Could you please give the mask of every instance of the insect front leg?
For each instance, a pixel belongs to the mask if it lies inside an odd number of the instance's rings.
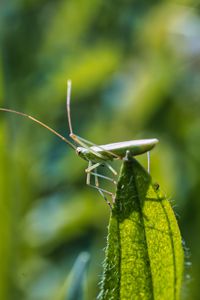
[[[88,145],[97,147],[100,150],[102,150],[107,153],[112,155],[115,159],[121,159],[121,157],[113,152],[105,149],[101,146],[96,144],[81,137],[77,135],[73,134],[69,136],[72,137],[74,139],[76,139],[77,143],[80,141],[86,144],[87,145],[88,143]],[[94,151],[94,153],[96,153],[100,154],[96,151],[95,151],[90,147],[89,149],[93,151]]]
[[[101,163],[97,163],[93,165],[92,166],[92,162],[90,160],[88,166],[89,167],[85,170],[87,174],[88,173],[92,173],[90,172],[95,169],[99,166],[101,165]]]
[[[92,173],[90,173],[94,175],[95,179],[95,186],[98,187],[99,187],[99,183],[98,176],[97,169],[96,167],[94,171],[96,172]]]
[[[118,174],[114,168],[109,164],[105,162],[104,164],[105,164],[112,173],[116,176]]]
[[[104,199],[109,206],[111,210],[112,208],[112,206],[110,202],[107,198],[104,193],[105,193],[109,194],[113,199],[113,194],[110,192],[100,188],[99,186],[98,175],[96,172],[94,173],[93,174],[95,177],[95,185],[92,185],[91,182],[91,175],[92,173],[90,172],[91,168],[92,170],[95,169],[95,172],[97,167],[96,165],[98,164],[96,164],[94,165],[93,166],[91,161],[89,161],[88,168],[86,169],[87,171],[86,183],[87,185],[96,189],[97,189],[100,194]],[[99,164],[97,165],[100,165],[100,162]]]
[[[113,180],[113,179],[106,176],[104,176],[100,174],[97,173],[97,169],[95,169],[95,173],[90,173],[93,174],[95,177],[95,185],[99,190],[100,194],[101,194],[108,204],[110,204],[110,203],[107,199],[107,198],[104,193],[105,193],[109,194],[112,198],[112,205],[115,201],[115,195],[112,193],[106,190],[99,188],[99,182],[98,177],[106,179],[113,182],[116,185],[117,184],[116,181]],[[109,205],[110,207],[111,209],[111,205]]]
[[[101,163],[97,163],[93,165],[92,166],[92,162],[90,160],[88,166],[89,167],[85,170],[87,174],[88,173],[89,173],[95,176],[95,178],[98,177],[108,180],[112,182],[116,185],[117,184],[115,180],[109,177],[99,174],[96,171],[98,166],[99,168],[99,166],[103,164]],[[114,175],[117,175],[117,172],[107,163],[104,164],[111,170]],[[90,171],[95,170],[95,173],[94,173]]]
[[[103,160],[105,159],[103,155],[102,155],[96,151],[95,151],[88,146],[87,143],[89,144],[91,143],[89,141],[85,142],[86,140],[82,138],[81,137],[76,135],[73,133],[71,134],[70,135],[70,136],[75,142],[88,150],[96,156],[102,159]]]
[[[90,185],[91,173],[86,171],[88,169],[85,170],[87,174],[86,179],[86,184],[89,185]],[[88,168],[90,168],[92,166],[92,162],[90,161],[89,160]]]
[[[112,182],[112,183],[116,185],[117,183],[114,179],[100,174],[99,173],[95,173],[91,172],[91,175],[95,175],[94,176],[102,178]]]

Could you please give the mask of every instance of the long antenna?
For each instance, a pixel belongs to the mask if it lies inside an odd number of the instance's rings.
[[[67,111],[68,121],[70,133],[70,135],[73,135],[72,124],[71,120],[70,107],[71,90],[71,80],[68,80],[67,83],[67,98],[66,105]]]
[[[51,128],[47,125],[33,117],[24,113],[9,109],[4,108],[0,108],[0,111],[8,112],[17,114],[25,117],[30,119],[35,122],[47,129],[56,135],[62,140],[68,144],[71,148],[76,149],[75,145],[74,145],[63,136],[53,129]]]

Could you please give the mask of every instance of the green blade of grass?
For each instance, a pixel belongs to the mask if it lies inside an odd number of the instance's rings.
[[[84,283],[86,272],[86,271],[90,257],[89,253],[87,252],[81,252],[77,258],[70,273],[61,288],[56,298],[56,300],[79,300],[84,299]]]
[[[168,200],[165,195],[161,192],[158,186],[153,184],[150,176],[142,166],[134,159],[129,159],[123,163],[118,185],[115,204],[113,208],[109,224],[105,263],[104,264],[104,272],[101,285],[101,291],[98,298],[102,300],[128,300],[133,299],[176,300],[180,299],[180,294],[184,261],[181,237],[177,222],[174,213]]]

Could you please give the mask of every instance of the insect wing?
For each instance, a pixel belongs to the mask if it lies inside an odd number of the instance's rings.
[[[124,157],[126,153],[127,150],[129,150],[133,156],[139,155],[149,151],[158,143],[158,139],[154,139],[156,138],[152,139],[134,140],[128,141],[115,143],[97,146],[95,146],[91,147],[93,151],[99,152],[100,153],[104,155],[106,154],[106,151],[110,151],[122,157]],[[105,154],[104,152],[105,149]]]

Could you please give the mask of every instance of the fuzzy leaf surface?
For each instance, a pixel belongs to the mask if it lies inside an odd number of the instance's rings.
[[[180,299],[180,294],[183,270],[184,260],[181,237],[178,225],[172,208],[168,200],[157,185],[152,183],[152,179],[145,169],[134,159],[123,162],[117,189],[116,198],[110,219],[108,233],[105,264],[99,299],[104,300],[141,300],[176,300]]]

